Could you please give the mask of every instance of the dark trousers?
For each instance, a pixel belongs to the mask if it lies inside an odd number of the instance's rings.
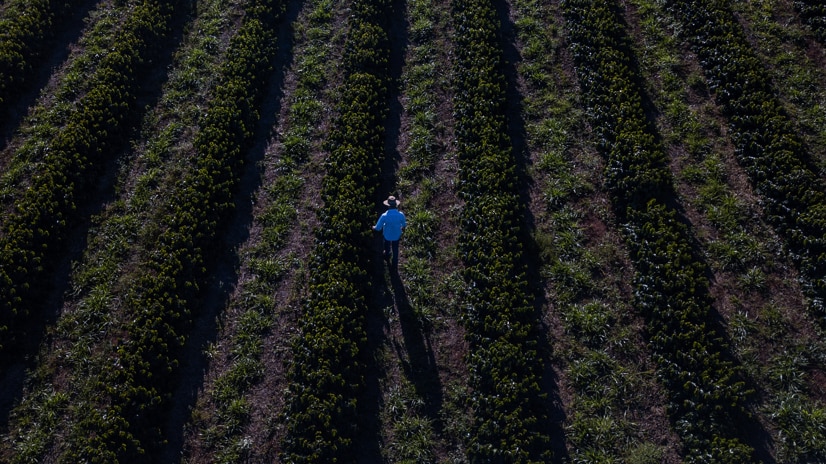
[[[392,241],[384,240],[384,255],[385,259],[389,259],[392,257],[391,263],[394,268],[398,265],[399,247],[399,240]],[[391,248],[392,250],[392,256],[391,255]]]

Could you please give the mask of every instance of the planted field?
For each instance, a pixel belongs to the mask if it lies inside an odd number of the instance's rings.
[[[822,6],[815,2],[460,0],[253,0],[0,2],[0,337],[0,462],[469,462],[826,463],[826,283],[825,66]],[[388,195],[398,196],[407,219],[398,269],[382,259],[382,237],[372,229]]]

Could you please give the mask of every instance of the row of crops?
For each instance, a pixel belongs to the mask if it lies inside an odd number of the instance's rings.
[[[343,58],[344,81],[338,90],[336,115],[332,130],[327,139],[326,173],[318,199],[322,205],[313,253],[309,265],[308,295],[300,322],[300,334],[293,345],[285,419],[287,429],[283,449],[284,462],[347,462],[355,460],[360,417],[364,410],[359,401],[366,387],[367,366],[367,297],[369,290],[367,270],[371,261],[368,243],[381,162],[384,154],[384,126],[388,108],[389,45],[386,21],[389,16],[389,1],[356,0],[352,3]]]
[[[521,43],[519,73],[526,81],[523,93],[525,131],[531,155],[536,198],[536,229],[532,232],[541,261],[540,271],[547,293],[546,298],[555,308],[545,314],[557,366],[566,373],[558,388],[572,393],[563,406],[566,416],[561,432],[564,436],[570,462],[674,462],[679,441],[668,425],[662,388],[658,385],[649,351],[628,348],[645,346],[641,337],[642,315],[632,310],[631,285],[633,270],[627,263],[619,229],[599,226],[617,222],[607,203],[608,194],[601,188],[604,162],[594,148],[586,111],[580,104],[574,70],[562,64],[568,62],[569,43],[561,32],[564,24],[560,4],[543,0],[522,0],[514,2],[514,25]]]
[[[140,251],[139,261],[122,278],[130,289],[108,303],[122,311],[120,322],[111,321],[111,334],[119,338],[116,345],[87,352],[85,359],[78,362],[72,376],[87,377],[76,400],[85,406],[84,411],[72,410],[73,404],[60,406],[73,418],[67,437],[61,444],[44,445],[48,440],[21,440],[27,447],[16,455],[22,461],[45,451],[47,446],[58,446],[62,459],[68,462],[97,462],[135,459],[142,454],[156,452],[164,442],[162,427],[174,389],[180,349],[186,341],[198,304],[213,243],[220,231],[224,217],[231,213],[233,197],[240,175],[240,166],[258,123],[257,106],[266,88],[273,48],[274,27],[282,13],[283,5],[277,2],[254,2],[248,5],[244,21],[229,47],[229,58],[220,71],[210,107],[200,121],[193,148],[197,155],[168,193],[175,200],[157,205],[152,226],[141,232],[141,240],[151,241],[155,249]],[[154,11],[140,4],[128,18],[138,24],[160,25],[157,17],[144,17],[143,11]],[[25,405],[30,408],[51,410],[71,395],[65,392],[59,395],[45,395],[47,404]],[[95,306],[94,297],[109,290],[96,287],[83,303],[82,307]],[[94,371],[83,374],[84,365],[95,366]],[[165,17],[168,25],[174,16],[170,8]],[[139,73],[121,71],[134,80]],[[95,320],[83,319],[91,331]],[[20,415],[25,429],[30,418]],[[129,44],[128,35],[120,37],[121,43]],[[30,436],[37,437],[46,431],[38,430]],[[81,340],[89,338],[88,333],[79,335]]]
[[[247,429],[257,411],[280,407],[284,399],[267,395],[268,401],[254,400],[256,390],[269,388],[265,372],[274,365],[266,341],[268,337],[278,339],[275,343],[280,350],[290,342],[284,334],[294,327],[294,323],[287,323],[283,315],[301,304],[273,296],[277,286],[289,284],[291,273],[300,275],[298,257],[288,246],[293,228],[297,221],[301,193],[306,181],[304,168],[311,160],[311,146],[323,136],[319,126],[324,118],[324,106],[320,98],[330,71],[330,51],[327,45],[332,39],[331,27],[334,11],[331,0],[306,2],[304,20],[297,18],[295,50],[296,68],[303,70],[287,102],[282,127],[286,127],[275,144],[268,149],[264,162],[273,179],[257,194],[256,203],[260,209],[255,214],[256,225],[261,231],[261,240],[244,249],[241,273],[250,275],[229,302],[224,327],[230,335],[224,338],[228,366],[213,379],[206,382],[194,414],[192,438],[196,443],[187,450],[188,459],[197,461],[208,456],[216,463],[235,463],[261,455],[271,456],[269,449],[275,447],[260,443],[252,444]],[[287,360],[280,359],[275,362],[281,372]]]
[[[89,90],[82,97],[62,128],[57,132],[43,151],[45,156],[28,189],[22,193],[4,220],[0,245],[5,250],[0,259],[0,333],[4,341],[0,347],[5,353],[26,336],[28,317],[43,317],[37,309],[43,294],[40,288],[64,250],[67,234],[77,222],[76,212],[84,207],[97,184],[94,180],[103,172],[111,154],[122,144],[135,114],[136,96],[145,77],[139,70],[159,54],[159,44],[168,38],[175,3],[148,1],[137,4],[119,33],[119,39],[101,62],[89,83]]]
[[[3,16],[0,20],[0,105],[9,101],[11,96],[32,76],[35,67],[44,55],[46,44],[56,29],[56,18],[60,18],[68,13],[71,7],[78,7],[67,1],[31,0],[5,1]]]
[[[507,108],[507,84],[499,18],[493,2],[486,0],[457,0],[452,3],[452,16],[456,30],[455,108],[457,151],[459,162],[459,196],[464,202],[458,248],[463,259],[466,290],[460,304],[470,346],[468,365],[473,424],[468,439],[468,455],[475,462],[546,462],[551,458],[547,398],[543,393],[543,362],[538,313],[528,281],[526,260],[521,243],[525,236],[517,154],[508,133]]]
[[[88,245],[82,261],[73,272],[71,287],[60,318],[53,330],[55,336],[48,354],[40,360],[21,403],[13,412],[10,422],[14,462],[42,461],[47,454],[62,454],[67,446],[77,447],[77,433],[71,434],[70,430],[79,429],[81,420],[94,421],[88,416],[100,408],[101,386],[106,384],[99,373],[111,373],[110,349],[105,347],[123,324],[121,306],[123,289],[131,286],[133,277],[125,264],[146,232],[150,210],[155,207],[152,190],[164,185],[163,174],[171,172],[168,161],[178,159],[180,143],[170,141],[182,138],[181,127],[196,127],[200,116],[194,109],[211,89],[211,81],[194,82],[193,76],[202,74],[225,46],[216,46],[210,38],[197,35],[184,42],[179,63],[175,64],[164,96],[147,118],[162,118],[165,123],[144,133],[146,147],[125,165],[132,178],[123,179],[127,199],[110,204],[89,234]],[[71,107],[71,96],[76,92],[86,73],[94,72],[98,54],[110,47],[121,21],[128,16],[122,9],[106,10],[105,6],[90,13],[92,17],[99,18],[81,39],[82,51],[70,60],[48,107],[35,109],[31,124],[37,134],[50,133],[42,127],[55,124],[62,107]],[[206,4],[194,24],[205,34],[213,32],[223,16],[237,12],[237,8],[222,4],[220,14]],[[27,143],[17,152],[36,151],[37,144]],[[10,169],[4,177],[21,177],[15,173],[26,169]],[[74,439],[61,442],[57,437],[68,435]],[[181,95],[186,95],[187,105],[180,104]]]
[[[756,191],[763,200],[766,217],[785,239],[791,255],[800,268],[812,310],[821,320],[826,314],[826,237],[823,232],[826,225],[826,188],[786,112],[775,95],[769,78],[734,17],[723,2],[711,1],[674,2],[672,6],[674,14],[685,26],[687,36],[699,58],[715,96],[729,120],[738,159],[747,172]]]
[[[649,42],[643,58],[648,63],[641,67],[657,77],[647,76],[649,82],[662,82],[658,97],[657,107],[668,108],[668,116],[660,121],[664,137],[684,146],[691,154],[677,157],[677,175],[687,181],[680,189],[697,188],[698,195],[685,195],[687,209],[697,206],[707,222],[693,220],[695,232],[714,272],[714,285],[726,287],[726,295],[715,297],[715,307],[721,308],[734,353],[758,394],[750,408],[773,438],[774,455],[778,462],[819,462],[823,460],[823,410],[817,394],[801,394],[811,391],[807,383],[814,382],[823,356],[815,317],[807,313],[803,300],[790,300],[787,293],[800,294],[798,271],[782,248],[783,241],[761,217],[761,200],[753,194],[731,148],[713,144],[731,144],[724,138],[714,138],[715,128],[724,126],[721,119],[703,121],[702,113],[711,108],[721,111],[715,104],[701,107],[692,104],[691,92],[705,88],[688,86],[685,81],[702,77],[702,67],[696,62],[688,44],[669,34],[669,28],[679,24],[664,8],[647,1],[637,1],[648,12],[641,19],[650,37],[657,37],[656,48]],[[781,43],[792,35],[777,35],[770,32],[778,23],[766,20],[767,3],[731,4],[738,18],[750,18],[746,26],[752,42],[761,44],[756,50],[775,80],[785,84],[778,94],[796,116],[798,127],[804,127],[808,116],[823,113],[812,101],[819,98],[811,85],[804,87],[813,100],[793,98],[797,81],[806,81],[813,71],[795,48]],[[681,66],[663,67],[662,62],[690,64],[692,71],[687,74]],[[809,140],[808,147],[816,147],[816,143]],[[782,72],[787,78],[777,78]]]
[[[440,39],[452,34],[445,29],[451,26],[450,3],[437,0],[415,0],[407,3],[408,40],[401,76],[399,94],[403,109],[400,119],[399,164],[396,183],[409,222],[403,240],[403,268],[401,274],[390,274],[390,286],[386,288],[394,306],[385,308],[387,338],[377,356],[393,353],[401,354],[386,369],[380,384],[383,401],[380,416],[383,430],[381,438],[388,446],[381,452],[388,462],[422,462],[459,461],[463,459],[471,420],[467,401],[469,390],[465,377],[466,367],[465,350],[448,348],[464,342],[464,331],[457,315],[459,311],[454,302],[464,285],[458,256],[447,251],[449,238],[458,227],[458,214],[443,215],[445,210],[458,211],[461,203],[456,194],[457,161],[453,151],[453,121],[450,117],[454,101],[450,70],[454,44]],[[454,378],[450,373],[459,373],[462,377]]]
[[[15,462],[139,462],[144,459],[234,462],[263,456],[285,462],[353,462],[372,452],[389,460],[434,461],[448,452],[458,462],[551,462],[596,460],[608,429],[620,427],[623,441],[652,438],[631,430],[643,406],[620,409],[622,398],[597,396],[620,390],[587,385],[621,378],[625,389],[658,379],[665,398],[644,405],[665,404],[684,462],[757,462],[778,453],[760,438],[823,436],[789,431],[783,417],[767,425],[760,395],[732,349],[712,295],[713,277],[680,204],[668,158],[653,119],[620,2],[565,0],[552,8],[561,29],[518,23],[546,41],[508,37],[508,17],[517,18],[542,1],[442,0],[411,2],[410,37],[392,31],[401,5],[386,0],[308,1],[299,8],[312,9],[303,49],[278,50],[278,36],[288,17],[284,0],[178,1],[112,1],[110,12],[94,16],[101,46],[75,59],[87,78],[70,77],[56,87],[68,100],[33,115],[20,136],[38,135],[39,146],[24,141],[0,178],[0,194],[5,210],[0,237],[0,356],[13,361],[19,347],[42,336],[46,342],[27,378],[21,402],[11,411],[1,456]],[[730,125],[736,154],[750,176],[769,221],[784,236],[815,317],[826,313],[826,188],[741,30],[724,1],[669,2],[667,10],[680,20]],[[398,90],[409,105],[411,134],[397,135],[407,166],[399,176],[410,225],[400,273],[390,269],[392,292],[414,296],[398,317],[408,359],[395,347],[408,379],[380,379],[401,384],[373,389],[382,369],[369,326],[379,311],[374,285],[388,280],[373,260],[372,226],[386,183],[396,88],[393,53],[409,46],[411,71],[407,83]],[[567,143],[575,129],[592,135],[607,169],[590,177],[604,180],[611,204],[634,274],[628,305],[580,304],[586,287],[613,285],[598,269],[625,267],[620,251],[609,265],[584,265],[582,272],[549,261],[587,259],[576,214],[565,208],[584,190],[602,190],[602,185],[576,185]],[[31,73],[41,45],[69,3],[31,2],[26,19],[0,37],[15,79],[0,71],[0,93]],[[555,93],[548,70],[563,63],[530,63],[550,40],[567,41],[581,92],[548,112],[519,108],[526,87]],[[272,67],[277,58],[295,68],[297,82],[283,98],[285,121],[275,121],[278,145],[259,166],[244,164],[262,144],[261,126],[276,103],[264,100],[281,70]],[[619,364],[605,341],[609,330],[585,325],[633,321],[644,320],[645,341],[619,355],[622,361],[647,360],[615,377]],[[435,363],[444,357],[434,332],[461,323],[467,376]],[[588,121],[521,128],[518,117],[533,111],[557,117],[580,96]],[[312,205],[313,245],[305,263],[293,258],[299,221],[301,205]],[[219,249],[238,210],[248,218],[252,247],[243,251]],[[455,149],[435,143],[442,129],[435,95],[452,95]],[[551,168],[548,190],[536,194],[528,149],[540,145],[554,152],[539,169]],[[163,66],[171,74],[153,115],[144,113],[146,85],[157,85]],[[237,266],[238,291],[222,302],[214,274]],[[191,418],[178,403],[182,381],[200,382]],[[58,299],[41,285],[70,273],[60,311],[45,310]],[[248,210],[242,177],[253,170],[266,180]],[[819,15],[816,2],[793,2],[802,20],[817,32]],[[287,301],[277,301],[275,286],[293,272],[299,283]],[[457,177],[437,180],[436,161],[456,156]],[[429,45],[436,43],[451,64],[439,81]],[[462,203],[460,214],[440,223],[440,198]],[[548,340],[548,335],[575,338],[589,350],[552,353],[569,342]],[[172,51],[187,34],[201,38],[195,49]],[[88,233],[88,250],[71,250],[70,237]],[[260,384],[275,386],[272,402],[260,406]],[[556,399],[553,371],[573,390]],[[434,263],[452,260],[462,268],[450,277]],[[13,18],[17,1],[0,2],[2,18]],[[364,444],[381,436],[417,443],[376,443],[371,451]],[[304,191],[312,176],[324,177],[317,192]],[[450,10],[439,27],[433,27],[433,12]],[[172,440],[199,440],[195,453]],[[515,66],[509,40],[525,51]],[[250,434],[272,441],[257,452]],[[638,443],[616,443],[612,453],[619,455]],[[455,245],[433,239],[437,232],[455,236]],[[541,289],[551,287],[561,301],[546,301]],[[287,374],[267,372],[275,356]],[[551,213],[531,211],[538,195]],[[557,402],[569,401],[565,419],[556,415]],[[331,37],[333,26],[346,31],[340,44]],[[192,373],[209,360],[216,373]],[[566,328],[549,328],[542,322],[564,320]],[[43,332],[42,321],[56,314],[58,320]],[[819,459],[823,454],[799,452],[800,459]],[[561,456],[562,444],[583,448]],[[817,427],[822,409],[808,411]],[[542,227],[556,235],[543,244]],[[105,189],[114,201],[96,198]]]
[[[113,373],[100,373],[107,381],[103,395],[109,398],[97,421],[90,421],[83,426],[83,438],[71,460],[84,461],[109,456],[109,459],[130,460],[163,442],[162,423],[175,383],[157,380],[173,375],[180,362],[177,358],[190,330],[200,296],[199,290],[206,278],[206,265],[224,219],[232,210],[233,194],[239,181],[240,169],[258,122],[258,105],[263,93],[273,51],[274,26],[283,10],[283,3],[276,1],[261,1],[248,4],[243,24],[232,41],[212,100],[194,141],[197,156],[191,170],[183,177],[174,202],[159,221],[160,233],[155,240],[155,248],[134,276],[134,286],[125,303],[129,321],[122,329],[127,336],[117,345]]]
[[[632,259],[636,267],[635,304],[646,317],[649,343],[657,364],[659,375],[668,393],[670,415],[682,440],[688,462],[747,462],[754,459],[754,449],[742,441],[740,431],[749,418],[745,406],[750,394],[729,354],[724,336],[715,325],[705,266],[691,246],[689,231],[673,205],[673,182],[655,132],[645,114],[629,40],[622,26],[618,8],[612,4],[572,0],[563,3],[574,54],[588,109],[594,122],[600,146],[607,159],[606,183],[613,196],[618,216],[623,223]]]

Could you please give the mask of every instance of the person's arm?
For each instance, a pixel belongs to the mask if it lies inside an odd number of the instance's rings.
[[[381,215],[376,224],[373,228],[373,230],[378,231],[382,230],[383,227],[383,223],[384,215]]]

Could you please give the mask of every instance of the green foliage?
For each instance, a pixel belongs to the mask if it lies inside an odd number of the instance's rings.
[[[9,0],[3,4],[3,14],[0,20],[0,105],[6,102],[10,96],[22,88],[26,80],[31,77],[34,68],[39,62],[48,41],[59,27],[59,21],[69,10],[72,5],[66,0],[29,0],[21,1]]]
[[[822,405],[816,406],[799,394],[791,392],[778,398],[776,408],[772,414],[772,419],[781,427],[779,456],[786,462],[802,463],[807,462],[821,462],[826,460],[826,410]]]
[[[132,121],[136,95],[141,85],[141,74],[133,71],[154,55],[155,44],[167,34],[173,5],[147,2],[136,7],[117,44],[102,60],[91,80],[89,90],[80,103],[77,111],[70,114],[66,125],[50,142],[42,171],[33,178],[31,186],[17,203],[6,223],[0,245],[5,250],[0,257],[0,333],[4,338],[3,349],[15,344],[14,335],[25,332],[24,320],[27,314],[34,312],[40,295],[35,283],[40,281],[53,261],[60,255],[67,231],[75,222],[76,210],[85,203],[87,195],[97,185],[94,181],[110,153],[119,146]]]
[[[531,302],[522,250],[522,209],[518,193],[519,178],[514,154],[508,135],[503,53],[499,33],[501,26],[492,3],[482,0],[458,0],[451,3],[452,16],[456,29],[456,50],[455,85],[458,96],[455,107],[457,148],[460,163],[459,194],[466,202],[462,212],[459,251],[465,264],[464,275],[467,287],[462,303],[464,310],[462,317],[470,344],[469,361],[471,394],[470,403],[474,413],[473,431],[469,437],[468,454],[471,462],[542,462],[550,458],[550,438],[547,432],[548,413],[541,388],[543,359],[539,356],[538,315]]]
[[[729,119],[737,157],[749,176],[755,190],[762,198],[767,219],[785,239],[789,252],[805,277],[804,286],[809,297],[812,311],[821,321],[826,313],[826,239],[823,232],[826,221],[826,185],[813,168],[805,148],[773,91],[771,82],[761,62],[751,48],[739,23],[722,0],[674,1],[670,7],[676,17],[680,19],[703,67],[711,89]],[[806,6],[796,1],[798,8]]]
[[[729,359],[727,343],[718,329],[711,325],[713,318],[705,266],[692,249],[687,228],[670,204],[674,195],[671,177],[666,165],[664,151],[656,140],[655,131],[645,115],[634,59],[616,5],[580,0],[570,0],[562,3],[588,108],[595,123],[601,148],[607,157],[607,182],[620,217],[625,222],[626,238],[636,268],[635,287],[635,302],[647,320],[647,332],[660,377],[670,397],[669,412],[683,441],[686,457],[691,462],[710,452],[713,456],[709,462],[745,462],[751,459],[754,450],[739,441],[735,421],[748,417],[745,406],[751,393],[740,378],[740,368]]]
[[[378,181],[379,164],[384,153],[384,120],[387,113],[388,45],[385,19],[390,5],[383,1],[357,1],[353,3],[344,57],[345,80],[338,96],[337,118],[327,141],[326,175],[322,184],[321,196],[324,206],[320,212],[321,225],[316,234],[316,246],[311,258],[309,292],[300,325],[301,334],[294,343],[292,363],[289,372],[289,397],[284,416],[287,432],[283,445],[283,460],[291,462],[348,462],[354,459],[353,443],[357,433],[358,413],[357,398],[365,386],[365,366],[362,356],[366,343],[365,333],[368,254],[366,225],[372,222],[372,201]]]
[[[158,112],[165,121],[171,114],[170,99],[175,100],[174,121],[160,128],[145,128],[150,142],[138,159],[123,164],[133,178],[139,172],[132,195],[111,204],[93,222],[83,260],[74,268],[66,307],[73,308],[62,315],[53,330],[58,338],[65,341],[54,356],[60,359],[60,363],[41,363],[32,386],[35,393],[26,395],[12,413],[9,426],[19,438],[14,447],[26,450],[14,453],[16,463],[43,461],[46,451],[57,455],[79,439],[88,440],[81,427],[90,427],[101,418],[89,417],[89,409],[105,409],[100,402],[109,400],[104,387],[113,378],[111,337],[121,329],[122,310],[126,288],[131,288],[139,271],[128,262],[130,254],[154,233],[148,210],[157,206],[157,190],[163,183],[160,166],[169,167],[171,160],[181,157],[180,145],[183,125],[195,128],[197,121],[191,107],[203,104],[203,97],[211,85],[209,80],[192,81],[193,69],[207,69],[215,64],[218,48],[203,54],[204,36],[214,32],[214,28],[205,27],[197,33],[190,35],[179,52],[182,58],[173,68],[161,100],[154,113],[145,119],[145,125],[157,122]],[[94,17],[94,30],[85,33],[81,42],[83,54],[73,59],[70,69],[71,78],[67,77],[60,87],[77,85],[75,74],[86,72],[88,56],[101,53],[100,46],[116,40],[106,35],[118,34],[122,28],[112,28],[111,21],[124,22],[128,16],[127,7],[113,9],[107,4],[105,11],[110,14],[103,19]],[[61,392],[69,398],[59,423],[47,428],[36,426],[51,412],[43,400],[44,392],[53,389],[52,376],[68,376]],[[201,13],[194,24],[215,23],[216,2],[212,2],[212,12]],[[36,118],[40,126],[63,123],[52,118]],[[227,5],[220,1],[222,11]],[[101,428],[109,426],[105,420]],[[189,53],[192,48],[200,51]],[[182,99],[182,91],[188,96]]]
[[[391,461],[412,464],[434,462],[435,458],[432,447],[434,439],[434,425],[430,419],[423,414],[421,410],[425,407],[425,402],[416,395],[415,388],[410,384],[405,382],[399,387],[392,389],[388,395],[385,421],[393,424],[393,441],[388,445]]]
[[[151,452],[163,442],[161,430],[163,413],[175,385],[173,373],[178,364],[177,358],[193,316],[192,311],[205,277],[207,256],[219,230],[220,220],[230,212],[233,190],[238,181],[239,169],[245,148],[249,147],[257,117],[255,107],[262,94],[263,77],[269,70],[268,58],[273,52],[273,27],[283,7],[277,2],[263,1],[251,7],[241,28],[230,44],[229,58],[222,68],[219,83],[194,144],[200,155],[182,180],[176,199],[156,222],[160,226],[156,246],[136,273],[134,286],[123,301],[130,314],[123,332],[129,334],[117,348],[117,360],[112,372],[100,373],[108,382],[104,389],[109,404],[103,409],[104,421],[93,417],[78,426],[73,439],[68,442],[64,460],[137,459],[138,455]],[[227,381],[230,386],[237,387],[253,381],[260,372],[253,363],[240,366]],[[244,401],[231,400],[226,417],[229,422],[240,423],[244,420]],[[139,26],[156,27],[152,21],[137,13],[134,17]]]
[[[799,13],[804,23],[811,27],[817,37],[822,43],[826,43],[826,5],[819,1],[813,0],[797,0],[793,2],[795,8]]]
[[[252,407],[244,393],[264,376],[259,335],[270,328],[273,297],[266,291],[291,268],[289,258],[270,256],[286,239],[296,208],[285,196],[297,194],[303,181],[292,171],[312,152],[319,114],[334,113],[338,116],[328,141],[322,212],[300,340],[295,343],[284,457],[292,461],[338,461],[352,458],[365,376],[366,241],[385,138],[383,128],[389,86],[386,20],[389,2],[355,2],[346,53],[346,80],[336,109],[324,108],[312,91],[291,93],[293,128],[282,137],[283,176],[267,189],[273,203],[259,217],[264,245],[247,262],[254,279],[245,290],[238,338],[232,342],[233,366],[213,384],[217,423],[207,430],[218,462],[239,462],[251,458],[250,442],[242,437]],[[508,134],[499,15],[485,1],[457,0],[452,13],[457,32],[455,82],[460,194],[467,205],[460,218],[462,231],[457,248],[465,261],[464,281],[434,282],[426,260],[442,252],[436,239],[440,217],[424,209],[411,214],[409,266],[405,276],[414,308],[462,290],[462,315],[471,348],[469,389],[448,390],[444,424],[397,412],[422,407],[410,397],[397,398],[394,453],[404,462],[432,462],[434,425],[467,442],[471,458],[480,461],[545,461],[549,456],[541,372],[543,359],[530,287],[526,278],[521,181]],[[280,8],[257,3],[235,19],[249,22],[231,50],[232,59],[218,78],[191,71],[185,80],[219,79],[213,103],[188,110],[203,116],[190,171],[180,170],[180,188],[149,227],[155,248],[141,256],[132,292],[100,287],[115,264],[78,275],[77,287],[97,286],[61,324],[83,323],[104,333],[107,307],[117,298],[130,309],[113,365],[99,371],[100,410],[73,410],[73,393],[44,394],[38,414],[19,414],[37,432],[15,438],[16,462],[42,460],[44,452],[61,449],[44,436],[67,413],[83,419],[73,430],[56,432],[69,445],[62,462],[107,462],[145,458],[163,439],[159,424],[175,383],[178,350],[186,340],[209,265],[210,248],[230,210],[243,156],[258,121],[258,89],[264,88],[274,41],[272,26]],[[665,158],[643,110],[633,58],[621,23],[609,14],[590,19],[568,16],[574,52],[580,71],[589,111],[608,165],[605,176],[627,233],[637,271],[635,301],[648,320],[648,336],[690,462],[750,462],[753,451],[730,432],[753,393],[741,383],[738,366],[726,357],[727,341],[712,327],[705,266],[693,253],[687,229],[673,208],[674,196]],[[76,107],[62,103],[49,111],[70,122],[52,137],[35,164],[43,167],[4,225],[0,266],[0,334],[5,346],[36,313],[38,286],[44,281],[92,187],[99,167],[123,140],[136,107],[137,84],[129,79],[151,64],[150,44],[162,44],[171,15],[134,2],[136,21],[97,53],[101,71],[66,91],[81,97]],[[792,160],[801,152],[779,110],[756,87],[728,85],[725,80],[760,64],[746,59],[744,68],[723,51],[727,36],[704,51],[703,64],[714,66],[712,86],[732,117],[740,153],[769,202],[769,214],[790,239],[793,254],[821,296],[823,201],[807,189],[813,177]],[[626,462],[660,462],[664,451],[648,442],[629,448],[630,424],[611,413],[635,381],[611,355],[611,329],[624,313],[601,302],[582,299],[561,309],[567,334],[589,350],[566,372],[584,399],[576,404],[567,439],[582,451],[573,462],[622,459]],[[547,126],[536,130],[553,149],[537,165],[553,178],[542,190],[552,220],[572,226],[534,234],[561,299],[571,302],[593,290],[597,257],[570,251],[584,242],[569,205],[595,188],[571,173],[562,128]],[[824,410],[803,397],[809,360],[792,353],[772,358],[769,378],[789,395],[779,397],[771,419],[780,428],[776,459],[785,462],[823,462]],[[738,228],[742,205],[709,181],[699,193],[713,225],[740,233],[712,247],[725,269],[741,271],[743,287],[760,292],[768,288],[760,241]],[[439,150],[432,132],[440,123],[425,92],[409,94],[417,125],[409,132],[411,165],[399,176],[414,183],[431,172]],[[411,22],[410,41],[432,39],[434,26],[422,19]],[[131,200],[144,207],[157,200],[149,175]],[[432,62],[417,67],[410,80],[432,83],[441,72]],[[134,234],[114,234],[105,255],[122,256]],[[17,69],[30,69],[34,63],[13,47],[0,52]],[[25,31],[41,35],[54,16],[31,14]],[[526,62],[525,78],[535,86],[550,85],[539,67]],[[96,347],[83,338],[66,358],[75,363]],[[814,29],[819,13],[811,2],[794,4]],[[547,52],[541,42],[525,42],[524,60]],[[316,92],[324,85],[323,73],[310,72],[304,76]],[[473,409],[473,424],[454,423],[465,416],[450,409]],[[330,21],[333,7],[313,12],[318,21]],[[159,141],[152,156],[163,157],[169,141]],[[135,230],[141,222],[131,218],[118,227]],[[82,368],[97,371],[104,363],[90,360]],[[168,104],[189,100],[184,88]],[[307,33],[327,48],[321,31]],[[21,32],[3,22],[0,34]],[[518,28],[544,28],[525,19]],[[617,446],[587,448],[593,441]],[[190,130],[185,123],[166,134]],[[745,80],[761,81],[759,71]]]

